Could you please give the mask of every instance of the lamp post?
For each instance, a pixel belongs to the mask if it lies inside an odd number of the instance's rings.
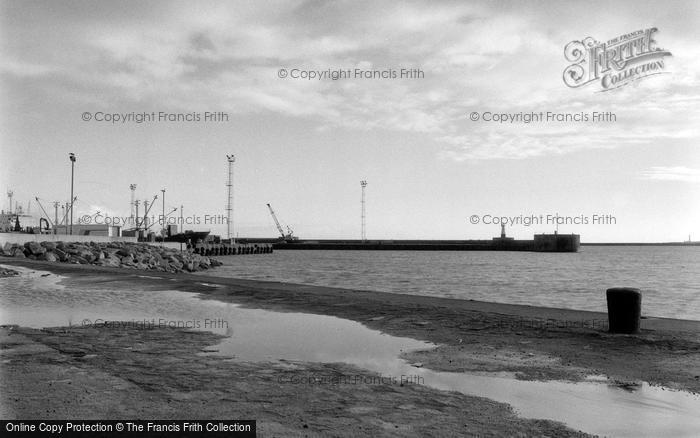
[[[183,213],[184,205],[181,205],[180,208],[180,225],[179,229],[181,234],[183,233],[184,229]],[[177,240],[180,240],[180,250],[182,253],[183,247],[182,249],[182,244],[183,236],[179,236],[181,237]]]
[[[363,243],[366,242],[366,222],[365,199],[365,191],[367,184],[366,180],[359,181],[362,189],[361,204],[361,238]]]
[[[162,195],[162,216],[163,230],[164,232],[166,228],[165,209],[165,190],[166,192],[165,188],[161,189]],[[166,233],[162,232],[161,243],[161,247],[163,247],[164,243],[165,234]]]
[[[228,189],[228,201],[226,209],[227,213],[227,238],[230,243],[235,243],[235,237],[232,237],[233,217],[232,218],[233,204],[233,167],[235,160],[235,155],[227,155],[228,167],[228,179],[226,185]]]
[[[71,162],[71,181],[70,214],[70,235],[74,234],[73,233],[73,219],[74,189],[74,165],[76,161],[76,157],[74,153],[69,153],[69,158]]]

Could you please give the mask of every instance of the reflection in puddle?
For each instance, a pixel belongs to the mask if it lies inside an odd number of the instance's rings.
[[[598,375],[583,383],[518,381],[509,376],[479,375],[460,373],[437,372],[412,366],[398,357],[404,351],[431,348],[432,344],[411,339],[391,336],[369,329],[359,323],[334,317],[309,314],[272,312],[258,309],[246,309],[230,303],[200,299],[194,294],[175,291],[142,291],[130,286],[115,290],[108,284],[96,282],[87,289],[83,286],[66,288],[58,284],[60,277],[26,269],[15,269],[22,272],[21,276],[2,279],[0,298],[0,324],[15,324],[31,327],[61,326],[89,320],[165,322],[170,325],[183,323],[188,328],[213,331],[227,336],[220,344],[211,348],[219,355],[230,356],[239,361],[259,361],[344,362],[393,378],[409,377],[431,387],[485,397],[511,404],[521,416],[561,421],[573,428],[607,436],[693,436],[700,428],[700,397],[684,392],[667,390],[642,384],[629,390],[610,385]]]
[[[544,418],[563,422],[573,428],[600,435],[622,437],[657,436],[695,436],[700,427],[700,418],[696,415],[700,410],[700,398],[686,392],[668,390],[643,384],[635,391],[624,390],[616,386],[597,382],[572,383],[557,381],[523,381],[500,377],[480,376],[458,373],[435,372],[423,369],[417,371],[425,380],[425,384],[437,388],[482,396],[512,405],[521,416],[532,418]]]

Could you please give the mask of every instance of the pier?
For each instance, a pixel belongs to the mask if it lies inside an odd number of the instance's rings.
[[[517,240],[504,235],[488,240],[334,240],[330,239],[322,240],[301,239],[293,240],[269,239],[239,239],[240,242],[255,242],[259,245],[264,242],[272,245],[275,250],[393,250],[420,251],[511,251],[534,252],[566,252],[573,253],[578,252],[580,245],[580,235],[576,234],[536,234],[532,240]]]
[[[269,243],[196,243],[193,248],[195,253],[204,256],[242,255],[253,254],[268,254],[273,252],[273,244]]]

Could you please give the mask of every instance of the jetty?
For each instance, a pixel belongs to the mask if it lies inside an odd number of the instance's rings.
[[[275,250],[373,250],[440,251],[508,251],[576,253],[580,247],[580,234],[535,234],[531,240],[525,239],[520,240],[508,237],[502,232],[502,236],[487,240],[368,240],[298,239],[291,240],[258,238],[252,239],[238,239],[240,243],[255,242],[259,245],[263,243],[271,244]]]
[[[204,256],[242,255],[255,254],[269,254],[273,252],[273,244],[257,242],[253,243],[217,243],[204,241],[206,242],[200,242],[194,245],[193,248],[194,253]]]

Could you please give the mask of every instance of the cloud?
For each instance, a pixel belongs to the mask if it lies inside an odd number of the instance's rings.
[[[697,73],[698,52],[692,39],[660,37],[660,43],[673,52],[674,74],[642,81],[617,92],[605,93],[567,89],[562,82],[564,40],[540,24],[553,18],[549,12],[522,5],[502,10],[498,4],[489,2],[466,5],[452,2],[391,4],[371,2],[325,2],[303,1],[250,6],[216,1],[201,9],[185,2],[133,3],[127,12],[115,7],[101,15],[96,8],[76,15],[69,5],[58,5],[54,15],[61,34],[23,24],[20,9],[8,11],[21,16],[6,20],[4,33],[13,33],[26,44],[2,47],[2,71],[22,78],[40,79],[62,99],[72,94],[76,102],[105,106],[117,102],[132,111],[135,105],[186,111],[214,108],[233,113],[271,114],[314,121],[320,129],[343,127],[362,130],[380,129],[433,135],[441,157],[455,160],[518,159],[565,154],[585,149],[624,147],[662,140],[697,138],[698,132],[685,121],[700,119],[700,80]],[[581,125],[525,127],[477,126],[467,119],[468,112],[476,110],[573,112],[594,110],[615,111],[620,119],[612,126]],[[316,70],[365,68],[378,69],[422,68],[424,79],[362,79],[310,81],[278,78],[278,68]],[[35,15],[50,19],[41,9]]]
[[[657,167],[652,167],[641,172],[640,177],[644,179],[659,181],[669,181],[692,182],[700,182],[700,169],[695,169],[681,166],[673,167],[664,167],[661,166]]]
[[[56,72],[56,68],[52,66],[25,62],[21,60],[11,59],[5,59],[0,66],[0,71],[18,77],[33,77],[44,76]]]

